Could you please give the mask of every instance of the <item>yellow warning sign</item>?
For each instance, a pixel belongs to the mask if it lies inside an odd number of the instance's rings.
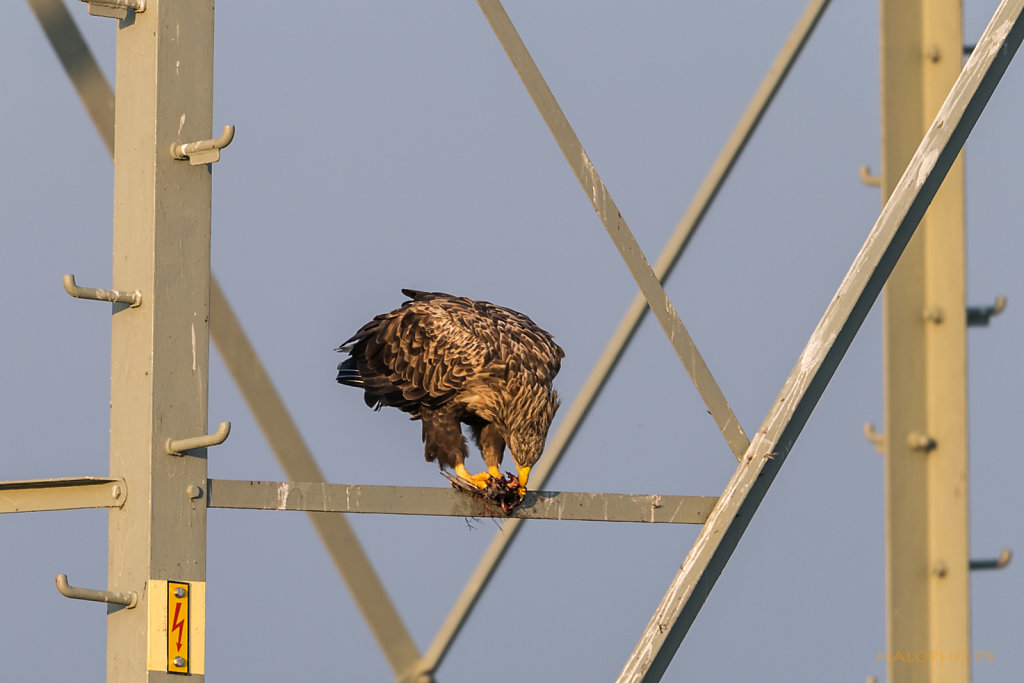
[[[189,610],[190,584],[185,582],[167,581],[167,671],[173,673],[188,674],[190,662],[189,651]]]
[[[149,579],[145,593],[148,613],[147,668],[153,672],[173,672],[193,676],[200,676],[205,674],[205,581],[171,582],[165,579]],[[185,668],[172,666],[175,657],[181,657],[185,664]],[[179,633],[181,637],[181,654],[177,653]],[[175,614],[176,605],[180,604],[183,598],[186,603],[177,609],[177,620]],[[183,593],[182,597],[175,594],[179,588]],[[175,622],[182,623],[175,629]]]

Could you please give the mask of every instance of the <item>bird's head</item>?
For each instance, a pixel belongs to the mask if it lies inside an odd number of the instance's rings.
[[[517,464],[526,467],[531,467],[541,457],[546,441],[546,431],[542,434],[530,429],[509,433],[508,446],[513,458]]]
[[[543,452],[549,428],[559,405],[558,394],[549,386],[535,386],[526,388],[517,398],[516,405],[507,422],[507,431],[505,438],[510,452],[517,464],[524,467],[533,467]]]

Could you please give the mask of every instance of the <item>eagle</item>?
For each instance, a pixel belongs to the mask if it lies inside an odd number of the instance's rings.
[[[350,355],[338,365],[337,382],[363,389],[365,405],[377,410],[385,406],[395,407],[421,422],[425,459],[445,469],[453,469],[458,478],[479,489],[486,489],[490,479],[502,480],[500,467],[506,444],[517,466],[518,494],[525,494],[530,471],[542,454],[550,425],[560,403],[553,382],[565,353],[550,334],[522,313],[487,302],[442,293],[401,289],[408,300],[393,311],[376,316],[336,349]],[[471,475],[464,463],[469,450],[460,425],[465,424],[470,428],[488,470]]]

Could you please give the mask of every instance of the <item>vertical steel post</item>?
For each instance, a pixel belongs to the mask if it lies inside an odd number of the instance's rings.
[[[210,276],[211,339],[217,344],[226,365],[282,467],[290,479],[298,481],[323,481],[323,476],[282,400],[215,278]],[[418,650],[367,556],[344,516],[311,513],[311,520],[393,669],[402,676],[419,659]],[[109,151],[113,155],[114,117],[114,96],[97,63],[61,0],[28,0]]]
[[[952,167],[884,290],[885,492],[886,506],[888,681],[909,682],[970,681],[969,585],[966,402],[966,323],[964,233],[964,175],[962,154]],[[962,68],[962,0],[881,0],[882,149],[882,200],[888,199],[924,133]],[[926,662],[918,661],[921,650],[930,653]]]
[[[853,338],[916,231],[918,225],[1024,37],[1024,0],[1002,0],[978,43],[895,186],[880,215],[779,394],[680,569],[655,612],[617,680],[621,683],[659,681],[783,463]]]
[[[114,187],[113,286],[142,292],[142,304],[137,309],[115,304],[112,317],[111,418],[110,471],[127,482],[126,504],[109,512],[109,585],[115,590],[139,592],[140,600],[134,609],[108,608],[107,681],[170,681],[168,637],[185,639],[189,647],[184,664],[194,681],[204,679],[204,604],[206,569],[206,452],[203,448],[178,457],[165,452],[165,440],[206,434],[208,389],[211,167],[172,159],[170,145],[212,137],[213,0],[198,0],[187,3],[149,0],[144,12],[129,12],[117,30]],[[175,625],[166,623],[170,598],[166,581],[188,583],[187,633],[174,633]]]

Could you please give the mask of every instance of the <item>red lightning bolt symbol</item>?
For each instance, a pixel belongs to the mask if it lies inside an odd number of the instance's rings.
[[[181,650],[183,634],[184,619],[179,620],[179,616],[182,603],[178,602],[175,606],[172,631],[178,631],[177,648],[177,652]]]

